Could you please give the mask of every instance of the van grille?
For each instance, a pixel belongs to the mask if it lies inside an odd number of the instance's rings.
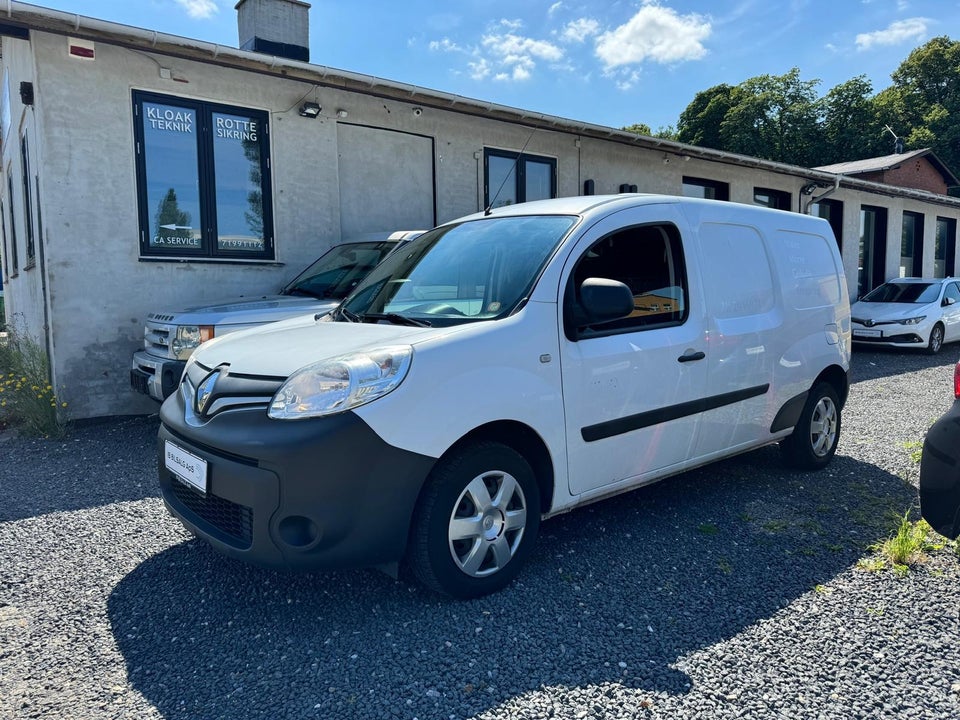
[[[240,549],[247,549],[252,545],[253,509],[210,494],[204,495],[180,481],[175,475],[171,474],[171,490],[179,502],[191,513],[220,531],[234,542],[229,543]]]

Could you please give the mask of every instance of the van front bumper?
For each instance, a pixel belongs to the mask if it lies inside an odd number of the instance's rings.
[[[956,400],[949,411],[934,424],[927,433],[922,450],[919,487],[921,515],[935,531],[953,540],[960,536],[960,400]]]
[[[185,423],[182,393],[175,393],[162,405],[158,445],[158,465],[161,494],[169,511],[189,530],[226,555],[261,566],[309,570],[313,569],[378,566],[400,561],[405,551],[412,516],[420,490],[436,459],[389,446],[356,415],[349,412],[329,417],[296,421],[271,420],[263,407],[219,413],[200,428]],[[206,462],[206,493],[181,480],[165,466],[165,450],[168,442]]]

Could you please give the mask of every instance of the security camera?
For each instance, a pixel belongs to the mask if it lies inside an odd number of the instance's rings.
[[[413,110],[413,115],[416,117],[420,117],[422,114],[422,108],[416,106]]]

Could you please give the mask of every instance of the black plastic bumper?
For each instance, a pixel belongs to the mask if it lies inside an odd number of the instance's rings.
[[[923,447],[919,483],[920,489],[921,515],[936,532],[955,540],[960,534],[960,400],[957,400],[947,413],[936,422],[927,433]]]
[[[264,408],[230,411],[216,416],[199,429],[185,424],[181,393],[177,392],[162,405],[158,446],[158,464],[161,493],[169,510],[191,531],[227,555],[259,565],[303,569],[376,566],[400,560],[405,551],[412,513],[424,481],[436,459],[389,446],[354,413],[300,421],[269,420]],[[165,468],[164,449],[168,441],[207,462],[207,494],[193,489]]]

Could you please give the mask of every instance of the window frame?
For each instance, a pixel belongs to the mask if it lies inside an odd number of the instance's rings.
[[[792,194],[787,191],[772,188],[760,187],[753,187],[753,203],[759,206],[768,208],[788,211],[792,211]],[[769,200],[765,202],[758,199],[758,195],[764,195],[768,196]]]
[[[29,148],[27,134],[23,133],[20,138],[21,170],[21,178],[23,195],[22,200],[25,230],[25,247],[26,255],[24,269],[30,269],[36,265],[36,240],[34,231],[32,190],[30,180]]]
[[[515,163],[514,167],[516,204],[527,202],[526,195],[526,166],[529,161],[548,165],[550,169],[550,198],[556,198],[558,184],[557,169],[558,163],[555,157],[540,156],[524,152],[517,152],[493,148],[485,147],[483,161],[483,186],[484,190],[483,207],[488,209],[496,199],[500,192],[500,188],[493,189],[493,200],[491,200],[490,175],[490,157],[496,157],[506,159]]]
[[[690,176],[683,176],[681,180],[681,194],[686,197],[724,201],[730,201],[730,184],[726,182],[709,179]],[[687,192],[687,187],[696,187],[714,191],[713,197],[708,197],[705,195],[692,195]]]
[[[269,115],[267,111],[140,90],[132,90],[132,114],[134,127],[136,184],[139,231],[139,251],[141,260],[163,260],[221,262],[274,262],[276,255],[272,208],[272,184]],[[201,248],[196,249],[151,247],[150,242],[151,214],[154,210],[148,206],[144,103],[153,103],[183,108],[194,111],[197,125],[196,135],[198,198]],[[256,120],[258,124],[258,144],[260,151],[260,184],[264,249],[258,251],[219,249],[217,193],[213,128],[214,114],[236,115]]]
[[[9,219],[10,227],[10,272],[9,277],[12,278],[19,276],[19,263],[16,228],[16,220],[14,212],[14,194],[12,169],[11,164],[8,164],[7,171],[7,189],[8,196],[6,205],[8,212],[6,219]]]

